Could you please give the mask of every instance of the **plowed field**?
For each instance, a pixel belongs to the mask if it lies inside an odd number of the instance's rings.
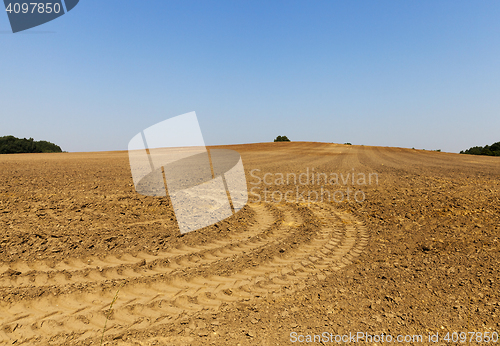
[[[266,143],[223,147],[238,151],[242,157],[250,193],[248,205],[231,217],[206,228],[180,235],[169,197],[148,197],[135,193],[126,152],[0,155],[0,345],[101,345],[114,345],[292,345],[292,335],[363,333],[401,335],[423,335],[425,344],[429,334],[455,332],[500,332],[500,158],[463,155],[396,148],[353,146],[319,143]]]

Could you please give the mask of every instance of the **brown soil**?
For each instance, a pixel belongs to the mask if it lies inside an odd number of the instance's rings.
[[[181,236],[168,197],[146,197],[135,193],[125,152],[0,155],[0,292],[0,344],[31,345],[99,345],[105,324],[104,345],[292,345],[290,333],[299,335],[364,333],[400,335],[422,334],[426,345],[428,335],[439,332],[441,339],[448,332],[500,332],[500,158],[463,155],[394,148],[351,146],[321,143],[266,143],[225,147],[238,151],[243,159],[249,189],[255,188],[245,209],[216,224]],[[356,182],[339,178],[338,184],[323,186],[330,191],[352,191],[349,201],[317,200],[299,200],[277,203],[286,191],[320,191],[321,185],[286,183],[286,173],[313,172],[356,174]],[[262,201],[265,182],[255,183],[268,172],[268,202]],[[365,200],[359,203],[353,198],[355,191],[363,191]],[[378,182],[368,183],[368,174],[377,173]],[[358,184],[359,174],[365,174],[366,185]],[[275,184],[281,172],[285,177],[283,184]]]

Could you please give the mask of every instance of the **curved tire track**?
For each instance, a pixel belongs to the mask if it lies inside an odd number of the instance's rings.
[[[125,256],[104,261],[105,267],[98,269],[76,269],[59,272],[55,268],[45,272],[39,270],[33,275],[48,275],[54,273],[49,285],[42,285],[38,288],[54,290],[54,295],[46,294],[41,297],[30,297],[12,304],[2,304],[0,312],[0,342],[17,340],[17,344],[30,343],[50,340],[55,343],[59,340],[82,340],[100,335],[106,319],[106,313],[121,281],[125,282],[113,307],[113,312],[107,324],[106,335],[114,335],[125,330],[140,329],[169,322],[197,311],[217,309],[222,303],[253,299],[260,296],[285,294],[300,289],[300,284],[311,278],[322,280],[328,274],[349,264],[362,252],[368,241],[368,234],[363,224],[350,215],[337,211],[327,204],[316,204],[307,208],[279,206],[279,212],[270,213],[270,206],[253,205],[257,223],[247,231],[234,235],[230,239],[199,246],[182,248],[156,256],[149,256],[150,265],[143,269],[137,268],[137,258]],[[228,261],[246,264],[227,274],[217,270]],[[37,286],[21,280],[9,283],[28,290]],[[273,252],[283,244],[295,242],[295,246],[277,253]],[[87,284],[83,289],[71,290],[83,281]],[[247,262],[249,258],[256,261],[253,266]]]
[[[256,213],[256,222],[245,232],[230,235],[227,240],[217,240],[207,244],[196,246],[184,246],[161,253],[155,256],[140,252],[136,255],[126,254],[119,257],[108,255],[105,259],[93,258],[86,261],[76,258],[70,258],[58,263],[52,267],[42,261],[29,263],[25,262],[19,262],[0,268],[0,272],[13,271],[18,275],[0,277],[0,287],[26,287],[60,285],[60,284],[124,279],[133,276],[144,276],[170,272],[176,268],[183,268],[194,264],[189,262],[188,256],[196,253],[209,258],[213,254],[213,260],[217,260],[230,254],[230,247],[237,245],[243,247],[243,243],[247,244],[260,234],[270,228],[273,223],[277,221],[271,210],[263,205],[257,205],[253,208]],[[149,263],[148,269],[134,273],[134,269],[144,267],[146,263]],[[166,260],[170,262],[170,269],[163,266]],[[200,261],[212,262],[208,258]]]

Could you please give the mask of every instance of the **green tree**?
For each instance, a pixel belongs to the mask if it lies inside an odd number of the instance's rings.
[[[483,147],[479,146],[472,147],[464,151],[460,151],[461,154],[479,155],[496,156],[500,156],[500,142],[497,142],[491,145],[487,145]]]
[[[59,146],[47,141],[36,141],[32,138],[28,139],[25,138],[21,139],[10,135],[6,136],[0,137],[0,154],[23,153],[43,153],[58,152],[62,152],[62,150]]]
[[[274,138],[274,142],[290,142],[290,141],[287,136],[277,136],[275,140]]]

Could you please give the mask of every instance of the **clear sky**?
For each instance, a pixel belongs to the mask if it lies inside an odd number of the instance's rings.
[[[22,33],[11,34],[6,12],[0,14],[0,134],[48,140],[68,151],[124,150],[135,134],[159,121],[195,110],[207,145],[267,142],[279,135],[286,135],[293,141],[314,141],[422,148],[456,152],[477,145],[491,144],[500,140],[500,1],[279,1],[101,0],[82,0],[71,12],[53,21]]]

